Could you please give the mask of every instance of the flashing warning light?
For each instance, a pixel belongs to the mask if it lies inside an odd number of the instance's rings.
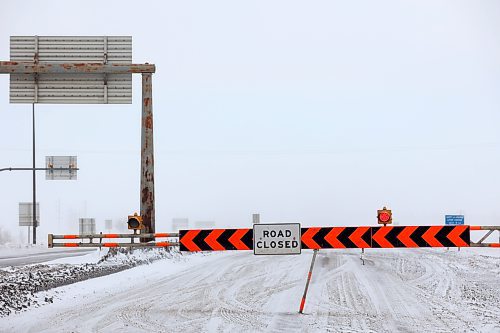
[[[388,209],[385,207],[384,206],[382,210],[378,210],[377,213],[378,223],[386,225],[387,224],[391,224],[392,222],[392,211]]]

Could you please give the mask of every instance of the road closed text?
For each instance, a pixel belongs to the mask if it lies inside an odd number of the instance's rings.
[[[290,249],[298,247],[298,241],[292,241],[286,240],[288,241],[279,240],[281,241],[257,241],[256,243],[256,247],[259,248],[266,248],[264,249],[271,248],[277,248],[281,249],[284,248],[288,248]]]
[[[300,254],[301,249],[300,236],[300,224],[254,224],[254,254]]]

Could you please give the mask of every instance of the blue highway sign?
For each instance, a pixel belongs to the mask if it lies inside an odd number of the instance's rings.
[[[445,215],[445,224],[448,225],[464,225],[464,215]]]

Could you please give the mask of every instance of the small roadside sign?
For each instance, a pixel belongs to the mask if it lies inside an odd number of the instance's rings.
[[[464,215],[445,215],[445,224],[448,225],[464,225]]]
[[[254,224],[253,233],[254,237],[254,255],[282,255],[301,254],[301,230],[300,223],[281,223],[279,224]]]

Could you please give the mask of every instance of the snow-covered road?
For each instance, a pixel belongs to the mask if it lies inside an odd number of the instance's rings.
[[[305,250],[301,256],[256,256],[248,252],[218,253],[210,255],[197,254],[176,260],[162,260],[147,266],[142,266],[108,276],[82,282],[48,291],[56,296],[53,304],[0,319],[1,332],[108,332],[112,331],[129,332],[246,332],[250,331],[285,332],[500,332],[500,258],[469,249],[460,251],[440,249],[414,250],[367,250],[365,266],[359,260],[359,251],[319,251],[304,315],[297,314],[312,253]]]

